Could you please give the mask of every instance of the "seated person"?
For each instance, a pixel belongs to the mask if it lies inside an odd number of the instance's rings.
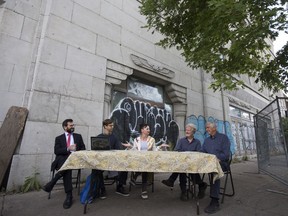
[[[191,124],[187,124],[185,128],[185,132],[186,136],[178,140],[177,144],[174,150],[177,151],[181,152],[186,151],[200,151],[201,149],[201,144],[199,140],[195,138],[194,139],[194,134],[196,130],[196,129],[195,125]],[[186,193],[186,186],[187,180],[186,173],[172,173],[168,179],[167,180],[163,180],[162,183],[167,186],[172,187],[174,186],[174,184],[179,174],[181,193],[180,200],[185,201],[188,199]],[[192,174],[193,179],[195,179],[195,183],[199,185],[199,189],[198,198],[202,199],[205,195],[205,191],[207,187],[207,183],[203,182],[199,174]]]
[[[74,132],[74,125],[72,119],[67,119],[63,121],[62,126],[65,132],[61,135],[56,137],[55,140],[54,152],[56,157],[53,163],[52,162],[51,170],[59,170],[66,160],[73,151],[85,150],[85,146],[81,135]],[[64,189],[66,194],[66,198],[63,204],[63,208],[66,209],[70,208],[72,204],[72,198],[73,200],[72,191],[73,187],[72,186],[72,170],[64,170],[56,173],[53,179],[45,185],[42,189],[47,192],[51,192],[54,186],[61,177],[63,177]]]
[[[137,138],[134,139],[133,147],[131,144],[127,143],[125,144],[121,144],[127,148],[132,148],[133,150],[144,151],[152,151],[157,150],[155,144],[155,140],[153,137],[149,136],[150,132],[150,128],[148,124],[142,124],[139,126],[140,134]],[[148,199],[147,187],[147,183],[148,173],[146,172],[142,172],[142,190],[141,195],[142,199]],[[163,144],[157,149],[159,149],[162,147],[166,147],[169,145],[165,144]]]
[[[209,135],[204,141],[201,151],[205,153],[214,154],[217,158],[218,159],[220,164],[223,171],[227,170],[229,157],[230,155],[230,145],[231,145],[228,137],[224,134],[218,132],[216,124],[209,121],[206,125],[206,130]],[[210,197],[211,199],[210,203],[204,210],[206,213],[211,214],[216,212],[221,209],[220,208],[219,204],[220,184],[220,179],[216,179],[215,182],[210,185]]]
[[[103,129],[103,133],[100,134],[96,137],[102,137],[100,138],[106,137],[108,138],[110,146],[110,149],[113,149],[120,150],[120,143],[116,137],[112,132],[113,132],[114,125],[112,120],[108,119],[105,119],[102,123]],[[126,182],[128,173],[126,172],[119,172],[118,175],[117,184],[116,193],[123,196],[129,196],[129,193],[125,191],[124,185],[126,185]],[[106,197],[106,190],[105,188],[103,175],[103,171],[99,170],[94,170],[95,173],[96,171],[95,175],[99,175],[100,179],[100,197],[101,199],[105,199]]]

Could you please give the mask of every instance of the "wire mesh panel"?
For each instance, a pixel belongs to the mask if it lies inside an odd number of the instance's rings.
[[[280,181],[288,185],[288,158],[287,151],[288,133],[288,129],[287,106],[288,98],[278,98],[278,97],[262,110],[254,116],[255,129],[257,152],[258,164],[259,170],[265,172],[269,174]]]

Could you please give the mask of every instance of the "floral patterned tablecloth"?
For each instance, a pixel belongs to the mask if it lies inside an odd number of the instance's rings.
[[[123,171],[156,172],[168,172],[191,173],[214,173],[214,180],[223,177],[223,172],[219,163],[215,155],[197,152],[184,152],[162,151],[144,151],[120,150],[98,151],[90,151],[87,150],[83,151],[78,151],[71,154],[63,165],[60,170],[73,169],[80,169],[84,168],[91,169],[96,169],[114,171]]]

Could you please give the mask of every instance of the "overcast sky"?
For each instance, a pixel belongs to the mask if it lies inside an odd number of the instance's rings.
[[[285,32],[280,32],[279,35],[273,44],[274,46],[274,53],[275,53],[283,47],[286,43],[288,39],[288,34],[283,33]]]

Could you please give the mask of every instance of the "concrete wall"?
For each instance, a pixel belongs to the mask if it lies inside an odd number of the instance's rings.
[[[175,99],[176,117],[181,122],[180,127],[183,131],[185,117],[192,114],[210,116],[220,119],[229,118],[227,111],[229,104],[227,95],[220,92],[215,93],[209,89],[209,77],[199,70],[193,70],[187,66],[177,50],[173,48],[166,50],[154,44],[162,38],[157,32],[153,34],[142,28],[146,21],[138,12],[138,2],[133,0],[11,0],[0,6],[0,69],[2,77],[0,81],[0,122],[3,122],[7,111],[10,106],[23,106],[29,108],[29,114],[23,138],[13,159],[9,178],[8,189],[12,189],[24,183],[25,177],[31,175],[36,169],[40,174],[39,178],[42,183],[48,181],[50,164],[53,159],[54,138],[63,132],[61,126],[62,121],[66,118],[73,118],[76,125],[76,132],[81,133],[88,148],[90,148],[89,137],[96,135],[101,132],[101,124],[105,110],[105,84],[113,84],[113,80],[120,81],[124,79],[116,70],[108,68],[111,62],[118,67],[124,67],[132,71],[137,70],[147,77],[158,78],[164,83],[171,83],[180,87],[180,93],[185,95],[184,101]],[[131,54],[138,56],[170,70],[174,73],[173,77],[164,76],[146,67],[140,66],[131,60]],[[223,113],[223,103],[226,108]]]

